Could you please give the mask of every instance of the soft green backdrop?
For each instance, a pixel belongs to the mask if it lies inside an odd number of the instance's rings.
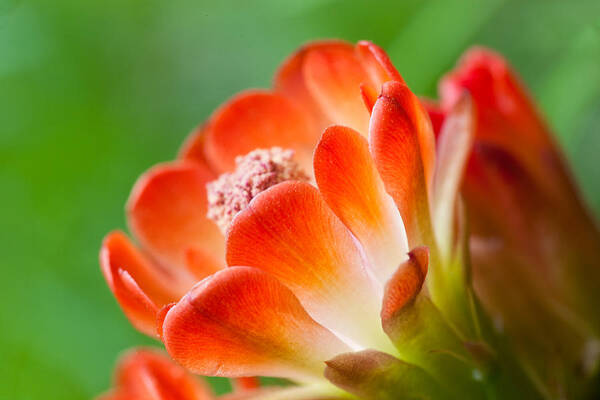
[[[185,135],[227,97],[247,87],[267,87],[278,63],[304,41],[317,38],[371,39],[385,48],[416,93],[434,95],[437,78],[452,65],[465,47],[477,43],[497,48],[509,58],[531,88],[558,135],[593,208],[600,211],[600,1],[547,0],[433,1],[266,0],[262,1],[137,0],[60,0],[36,1],[0,0],[0,268],[0,399],[86,399],[107,388],[116,354],[133,345],[152,342],[135,332],[126,321],[101,277],[96,256],[102,236],[111,229],[125,227],[123,206],[135,178],[154,163],[173,158]]]

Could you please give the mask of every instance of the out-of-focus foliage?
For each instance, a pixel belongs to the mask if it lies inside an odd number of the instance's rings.
[[[112,228],[125,228],[123,205],[137,175],[158,161],[172,159],[186,134],[228,96],[247,87],[267,87],[278,63],[303,42],[318,38],[370,39],[384,47],[415,92],[433,96],[437,79],[469,44],[483,44],[498,49],[510,60],[534,93],[574,166],[575,173],[595,211],[600,211],[600,3],[596,0],[385,1],[295,0],[228,1],[174,0],[36,1],[0,0],[0,268],[0,399],[85,399],[107,388],[115,358],[125,347],[151,342],[135,332],[126,321],[101,276],[96,257],[102,236]],[[224,381],[213,381],[220,392],[226,387]]]

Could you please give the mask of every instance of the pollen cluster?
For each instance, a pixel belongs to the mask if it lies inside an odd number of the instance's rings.
[[[253,198],[263,191],[279,183],[289,180],[309,181],[309,177],[294,159],[294,151],[289,149],[283,149],[279,147],[275,147],[268,149],[257,149],[244,156],[238,156],[235,161],[237,166],[234,172],[222,174],[218,179],[207,184],[208,209],[207,217],[216,223],[222,232],[225,233],[236,214],[247,206]]]

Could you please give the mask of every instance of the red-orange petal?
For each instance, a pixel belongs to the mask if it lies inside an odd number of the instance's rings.
[[[209,127],[209,123],[203,123],[190,133],[184,142],[179,152],[178,157],[180,159],[197,162],[206,167],[211,168],[205,154],[204,144]]]
[[[421,97],[420,100],[425,109],[426,109],[429,116],[436,139],[437,139],[441,130],[444,120],[446,116],[446,113],[439,103],[437,101],[430,99]]]
[[[329,206],[360,242],[366,252],[371,265],[380,282],[385,283],[396,269],[400,262],[406,259],[408,248],[406,235],[401,217],[391,197],[387,194],[371,157],[366,139],[350,128],[339,126],[332,126],[325,131],[315,151],[313,160],[315,177],[321,193]]]
[[[126,398],[138,400],[210,400],[215,398],[210,391],[207,386],[176,364],[160,351],[147,349],[136,349],[127,353],[120,359],[115,378],[116,392],[124,394]]]
[[[366,346],[383,337],[375,317],[379,296],[362,264],[360,254],[349,232],[328,207],[321,197],[317,189],[307,183],[288,181],[275,186],[255,197],[248,207],[237,215],[230,228],[227,238],[227,265],[246,265],[259,268],[272,274],[293,291],[314,319],[328,328]],[[349,313],[338,311],[341,309],[352,309]]]
[[[380,47],[369,41],[359,41],[356,47],[356,53],[364,69],[369,76],[376,89],[379,90],[384,83],[388,81],[397,81],[401,83],[405,83],[402,77],[392,63],[386,52]]]
[[[306,84],[304,73],[304,66],[305,58],[311,51],[324,51],[326,52],[335,50],[344,51],[351,51],[352,45],[344,41],[338,40],[323,40],[308,43],[300,48],[285,60],[277,71],[274,81],[274,87],[277,92],[283,94],[304,109],[309,117],[314,129],[320,134],[322,130],[333,122],[325,113],[315,99]]]
[[[311,124],[305,112],[292,101],[283,95],[265,90],[250,90],[239,94],[228,101],[211,116],[210,127],[206,132],[204,143],[205,154],[211,165],[220,171],[232,171],[235,167],[235,157],[244,155],[256,149],[264,149],[276,146],[295,150],[297,159],[301,164],[306,165],[319,134]]]
[[[435,157],[434,140],[427,114],[417,98],[404,84],[392,81],[384,84],[382,93],[376,103],[372,113],[369,135],[370,149],[387,191],[393,198],[401,213],[407,232],[410,246],[426,243],[431,235],[428,188],[432,178]]]
[[[308,51],[304,59],[303,74],[306,86],[317,103],[333,123],[350,126],[365,135],[368,133],[369,113],[363,103],[360,89],[361,84],[369,80],[368,76],[357,57],[353,47],[349,45],[345,47],[318,49]]]
[[[158,165],[140,177],[131,193],[127,206],[129,224],[132,231],[141,243],[161,264],[174,267],[173,272],[189,278],[193,276],[188,272],[187,264],[189,252],[197,250],[203,254],[205,262],[209,264],[206,270],[214,270],[223,265],[224,243],[223,237],[215,224],[206,217],[207,209],[206,184],[215,178],[212,172],[200,164],[192,162],[179,161],[173,163]]]
[[[425,247],[418,247],[409,252],[409,259],[401,264],[390,280],[386,285],[384,298],[382,304],[381,315],[382,323],[385,327],[394,316],[413,300],[421,290],[427,273],[429,256],[429,250]]]
[[[476,107],[477,123],[476,135],[478,142],[482,142],[502,148],[518,159],[550,195],[565,202],[565,207],[573,207],[579,200],[563,156],[555,142],[549,129],[523,84],[504,58],[496,52],[485,48],[476,47],[469,50],[462,56],[455,69],[446,75],[440,82],[439,89],[443,107],[447,112],[458,100],[462,92],[468,90],[472,97]],[[546,178],[553,175],[553,179]]]
[[[459,189],[462,182],[467,160],[473,145],[475,125],[473,104],[469,95],[465,93],[463,98],[455,105],[446,118],[438,138],[437,151],[438,155],[434,180],[432,219],[435,227],[435,231],[442,253],[448,255],[453,239],[452,230],[454,222],[454,212]]]
[[[169,310],[164,321],[163,338],[167,350],[174,359],[193,372],[206,375],[236,377],[254,375],[265,375],[304,380],[320,377],[324,369],[324,360],[348,349],[341,341],[309,316],[293,293],[272,276],[255,268],[245,267],[231,267],[212,275],[195,286],[179,303]]]
[[[137,249],[121,231],[108,234],[103,242],[100,254],[100,263],[103,274],[109,286],[127,317],[137,329],[150,336],[156,336],[156,316],[159,307],[169,302],[177,300],[186,290],[186,282],[182,282],[152,262]]]

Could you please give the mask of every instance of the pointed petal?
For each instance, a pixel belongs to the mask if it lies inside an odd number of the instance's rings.
[[[137,329],[150,336],[156,336],[156,315],[158,308],[167,303],[176,300],[184,293],[186,288],[184,284],[153,263],[136,248],[123,233],[118,231],[108,234],[104,240],[100,253],[100,263],[103,274],[109,286],[127,317]]]
[[[314,49],[308,52],[304,58],[303,73],[306,85],[313,97],[330,120],[337,124],[346,125],[351,127],[366,135],[368,131],[369,114],[362,101],[360,88],[362,83],[369,79],[361,65],[352,46],[344,47],[318,49]]]
[[[369,76],[377,91],[379,91],[382,85],[388,81],[396,81],[401,83],[405,83],[402,77],[393,65],[389,57],[382,48],[369,41],[360,41],[356,46],[357,55],[363,67]]]
[[[163,400],[210,400],[214,398],[207,387],[181,367],[177,365],[161,352],[148,349],[136,349],[125,354],[119,362],[116,374],[116,385],[119,392],[128,394],[130,399]]]
[[[256,149],[265,149],[277,146],[295,150],[297,159],[304,165],[310,165],[307,161],[318,138],[319,133],[310,123],[304,111],[283,95],[263,90],[252,90],[238,94],[227,102],[211,116],[210,128],[206,133],[204,147],[206,156],[212,166],[221,171],[232,171],[235,167],[235,158],[248,153]]]
[[[332,126],[325,131],[315,151],[313,160],[315,177],[321,193],[329,206],[360,242],[366,251],[373,270],[382,284],[386,282],[402,261],[406,259],[408,245],[401,217],[391,197],[386,193],[369,151],[367,141],[358,133],[350,128],[338,126]]]
[[[452,398],[439,385],[436,381],[423,370],[416,366],[403,362],[388,354],[371,350],[365,350],[359,352],[342,354],[327,362],[325,373],[326,378],[339,387],[351,393],[361,399],[372,400],[421,399],[431,400]]]
[[[407,86],[397,82],[389,82],[383,85],[382,94],[377,101],[372,113],[369,135],[370,149],[387,191],[394,199],[401,213],[411,245],[429,244],[431,233],[429,214],[428,188],[433,174],[434,158],[434,141],[427,113]]]
[[[433,218],[437,240],[443,255],[450,255],[453,237],[452,232],[454,221],[454,212],[459,189],[462,182],[467,160],[471,150],[474,138],[474,124],[473,105],[469,95],[466,95],[457,103],[446,118],[438,139],[438,155],[434,179],[433,202]]]
[[[133,189],[127,204],[128,219],[131,230],[145,248],[163,265],[174,266],[173,270],[189,279],[191,275],[187,270],[188,251],[198,250],[204,254],[206,262],[218,269],[223,263],[223,237],[215,224],[206,217],[207,209],[206,183],[214,179],[214,174],[202,165],[191,162],[180,161],[156,166],[141,176]]]
[[[255,268],[243,267],[231,267],[217,273],[196,285],[179,303],[169,310],[164,321],[163,340],[170,355],[181,364],[197,374],[235,377],[253,375],[277,376],[303,380],[316,378],[322,374],[324,360],[348,348],[330,332],[314,321],[306,312],[292,292],[270,275]]]
[[[313,318],[328,328],[365,346],[370,345],[376,346],[389,341],[381,331],[377,316],[379,296],[362,265],[360,254],[349,232],[326,205],[316,188],[306,183],[288,181],[273,187],[257,196],[246,209],[239,213],[233,222],[227,237],[227,265],[247,265],[262,269],[272,274],[293,291]],[[340,313],[339,309],[351,309],[352,313]]]

